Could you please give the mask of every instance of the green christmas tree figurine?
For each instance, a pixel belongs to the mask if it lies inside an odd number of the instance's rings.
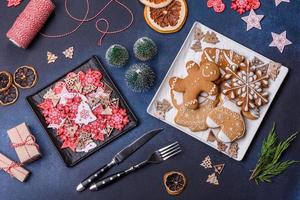
[[[135,92],[143,92],[149,90],[154,84],[156,77],[156,76],[152,68],[145,64],[134,64],[126,71],[125,78],[128,86]]]
[[[141,37],[143,38],[139,38],[135,43],[133,49],[135,57],[142,61],[146,61],[152,59],[157,53],[157,47],[153,40],[147,37]]]
[[[123,67],[127,62],[129,58],[129,54],[126,48],[121,45],[117,44],[113,44],[115,45],[111,45],[106,52],[106,60],[109,65],[116,67]]]

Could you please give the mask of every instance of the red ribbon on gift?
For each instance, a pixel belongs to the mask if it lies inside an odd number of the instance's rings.
[[[39,145],[37,143],[36,145],[36,140],[34,136],[32,135],[28,135],[24,141],[19,143],[11,143],[11,147],[13,148],[17,148],[22,147],[24,146],[28,156],[30,159],[30,154],[28,150],[27,151],[27,146],[34,146],[39,149]],[[20,138],[21,138],[19,133],[18,133]]]
[[[0,168],[1,169],[8,173],[10,176],[14,176],[12,172],[13,168],[14,169],[22,173],[24,172],[22,172],[16,168],[21,167],[21,164],[17,163],[13,161],[12,161],[10,165],[6,167]],[[1,161],[1,162],[5,163],[2,161]]]
[[[11,147],[14,148],[16,148],[28,145],[31,146],[37,146],[35,147],[39,148],[39,146],[40,145],[36,144],[36,140],[34,136],[32,135],[28,135],[24,141],[19,143],[11,143]]]

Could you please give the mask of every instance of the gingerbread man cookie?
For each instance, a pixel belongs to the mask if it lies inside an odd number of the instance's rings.
[[[218,67],[215,63],[211,62],[205,62],[199,66],[198,64],[193,61],[189,61],[186,65],[188,75],[182,79],[178,77],[173,77],[169,80],[169,84],[172,90],[183,93],[183,101],[185,106],[190,109],[197,109],[199,106],[198,98],[201,93],[204,92],[208,93],[210,95],[218,95],[218,89],[217,85],[213,82],[219,79],[220,75],[220,71]]]

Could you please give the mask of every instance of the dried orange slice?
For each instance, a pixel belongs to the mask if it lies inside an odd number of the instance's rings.
[[[184,189],[186,185],[186,179],[184,175],[180,172],[175,171],[171,171],[166,173],[163,178],[164,184],[168,193],[171,195],[177,195],[181,193]]]
[[[6,106],[15,103],[18,98],[19,94],[17,87],[15,85],[11,85],[7,90],[0,92],[0,105]]]
[[[0,74],[0,92],[7,90],[12,84],[12,77],[10,73],[5,71],[1,71]]]
[[[148,6],[152,8],[160,8],[164,7],[168,5],[173,1],[171,0],[140,0],[140,2],[144,4],[146,6]]]
[[[36,84],[37,80],[37,75],[36,71],[33,67],[29,66],[21,66],[15,71],[14,76],[14,83],[19,87],[24,89],[27,88],[31,88]]]
[[[182,28],[185,23],[188,13],[188,9],[187,4],[185,0],[173,0],[170,4],[165,7],[161,8],[152,8],[148,6],[145,6],[144,13],[144,17],[147,23],[151,28],[160,33],[173,33],[178,31]]]

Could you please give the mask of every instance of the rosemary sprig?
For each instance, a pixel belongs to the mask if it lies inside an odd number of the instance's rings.
[[[282,141],[278,143],[277,140],[277,135],[275,129],[275,123],[274,125],[268,136],[264,141],[262,147],[259,159],[257,164],[250,177],[250,181],[254,179],[257,184],[261,182],[270,182],[273,177],[278,175],[284,172],[287,168],[293,164],[299,162],[294,160],[280,161],[280,159],[282,155],[288,148],[292,142],[296,137],[298,133],[299,132],[297,132],[293,134],[284,141]]]

